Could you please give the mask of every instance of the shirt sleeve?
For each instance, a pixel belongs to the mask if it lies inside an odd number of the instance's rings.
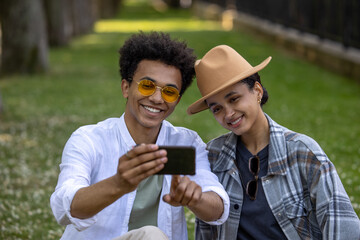
[[[360,239],[360,222],[353,208],[350,200],[332,163],[331,162],[327,162],[320,165],[318,172],[318,183],[311,188],[316,195],[316,200],[317,218],[323,234],[324,239],[348,239],[346,240],[355,239]]]
[[[310,139],[307,144],[308,148],[307,155],[308,162],[312,162],[317,164],[310,164],[307,170],[308,177],[310,184],[310,193],[311,197],[316,204],[316,217],[322,232],[324,239],[344,239],[351,240],[360,239],[360,222],[353,208],[350,200],[345,190],[338,174],[332,162],[328,158],[321,148],[314,140]]]
[[[220,225],[224,223],[227,219],[229,214],[230,201],[228,195],[224,189],[222,185],[215,174],[211,172],[210,168],[210,164],[208,158],[208,153],[206,149],[206,145],[198,135],[194,142],[194,147],[196,147],[196,175],[190,177],[190,179],[194,181],[202,187],[202,192],[207,192],[212,191],[219,195],[219,197],[223,200],[224,206],[224,210],[222,216],[218,220],[212,221],[207,223],[211,225]]]
[[[54,192],[51,196],[50,203],[54,216],[59,224],[64,225],[73,224],[77,230],[81,231],[89,227],[95,223],[97,218],[96,215],[90,218],[84,219],[80,219],[72,217],[70,211],[70,207],[73,199],[77,191],[81,188],[89,186],[91,182],[90,175],[91,177],[92,159],[94,159],[94,149],[91,140],[85,135],[78,130],[70,138],[66,144],[64,149],[60,166],[60,172],[57,185]]]

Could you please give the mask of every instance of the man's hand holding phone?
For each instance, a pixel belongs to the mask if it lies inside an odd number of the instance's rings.
[[[119,158],[117,173],[115,176],[117,185],[121,188],[123,194],[130,192],[136,189],[139,183],[146,178],[155,174],[169,174],[173,175],[171,186],[170,198],[166,197],[168,203],[175,206],[186,205],[196,203],[197,199],[201,196],[201,188],[196,183],[191,181],[188,177],[180,177],[179,174],[184,175],[191,175],[195,174],[195,148],[184,146],[160,146],[153,144],[141,144],[135,146],[125,154]]]
[[[160,150],[158,145],[153,144],[140,144],[135,147],[119,158],[117,173],[115,176],[117,186],[122,189],[123,195],[136,189],[139,183],[146,178],[159,172],[164,166],[168,160],[166,156],[167,154],[165,150]]]

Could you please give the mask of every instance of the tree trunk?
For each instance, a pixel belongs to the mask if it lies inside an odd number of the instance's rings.
[[[110,18],[115,17],[119,10],[119,8],[122,2],[121,0],[96,0],[96,9],[98,18]]]
[[[169,7],[174,8],[180,8],[180,0],[165,0],[164,2],[168,4]]]
[[[62,46],[67,45],[70,41],[73,34],[73,28],[71,16],[70,1],[60,0],[44,0],[45,10],[47,22],[47,29],[49,40],[49,46]]]
[[[1,92],[0,93],[0,120],[3,112],[3,105],[2,101]]]
[[[2,31],[2,37],[1,74],[21,73],[33,73],[46,71],[48,67],[48,48],[44,14],[41,0],[33,0],[29,1],[19,0],[0,0],[0,19]]]
[[[94,1],[96,0],[72,0],[70,1],[71,9],[71,15],[73,26],[73,33],[75,36],[78,35],[82,35],[91,32],[93,29],[94,23],[96,19],[94,5],[95,7]]]

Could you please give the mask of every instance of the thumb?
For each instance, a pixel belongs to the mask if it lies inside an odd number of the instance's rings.
[[[163,196],[163,201],[173,206],[180,206],[182,205],[174,201],[170,195],[171,194],[167,194]]]
[[[171,198],[170,194],[165,194],[163,197],[163,201],[167,203],[170,203],[171,202]]]

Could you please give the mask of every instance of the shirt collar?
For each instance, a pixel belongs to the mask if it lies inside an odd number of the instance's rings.
[[[269,152],[269,156],[268,175],[284,175],[286,174],[287,164],[287,154],[285,136],[284,132],[284,128],[271,119],[266,113],[264,113],[268,121],[270,130]]]
[[[128,150],[129,150],[134,146],[136,145],[135,141],[133,139],[130,134],[128,129],[126,125],[124,117],[125,113],[124,112],[120,118],[120,127],[121,135],[125,143]]]
[[[237,137],[238,136],[233,133],[228,133],[227,136],[226,140],[225,140],[218,157],[218,160],[214,163],[213,170],[216,172],[227,171],[231,169],[236,167],[235,160],[236,162],[236,151]]]

